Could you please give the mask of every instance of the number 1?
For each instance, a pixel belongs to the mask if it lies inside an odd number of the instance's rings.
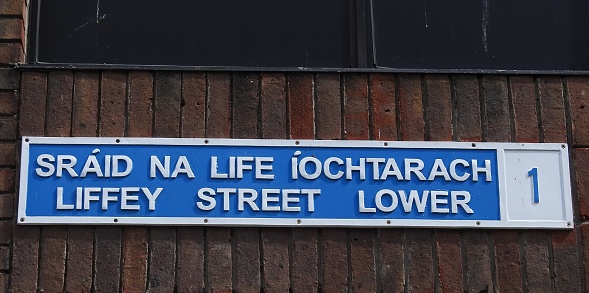
[[[532,177],[533,185],[533,202],[535,203],[539,203],[539,193],[538,188],[539,190],[538,183],[538,168],[536,167],[534,167],[528,171],[527,175],[530,177]]]

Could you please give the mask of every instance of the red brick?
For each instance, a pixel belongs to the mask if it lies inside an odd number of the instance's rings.
[[[152,136],[152,132],[153,110],[152,106],[153,92],[153,77],[151,73],[147,72],[130,72],[129,75],[128,112],[127,116],[128,122],[128,135],[132,137],[148,137]]]
[[[55,71],[49,73],[48,86],[48,95],[46,121],[46,135],[53,136],[68,137],[71,133],[72,109],[73,74],[71,72],[63,71]]]
[[[581,251],[582,255],[582,259],[581,259],[585,267],[589,262],[589,225],[588,223],[584,223],[579,226],[580,234],[581,232],[582,247]],[[589,270],[585,269],[583,270],[584,276],[581,277],[584,281],[584,286],[585,288],[589,288]]]
[[[391,74],[372,74],[370,77],[370,83],[372,103],[372,127],[373,139],[382,140],[397,140],[396,100],[395,95],[395,76]]]
[[[342,139],[342,114],[340,92],[340,76],[336,74],[318,74],[315,81],[315,117],[316,137],[319,139]]]
[[[207,237],[207,261],[205,264],[207,268],[207,273],[208,286],[207,291],[212,292],[230,292],[233,287],[232,272],[232,245],[231,230],[228,228],[215,227],[213,228],[208,228],[206,233]]]
[[[263,292],[288,292],[290,287],[289,264],[289,239],[287,229],[283,228],[263,228],[262,231],[263,269]]]
[[[538,93],[541,107],[542,127],[544,142],[567,142],[567,136],[565,112],[564,103],[562,82],[559,77],[542,77],[537,79]]]
[[[484,76],[482,81],[483,85],[483,96],[485,107],[483,131],[485,140],[493,142],[507,142],[511,141],[511,126],[509,110],[507,80],[505,76]]]
[[[151,230],[151,236],[148,272],[148,290],[151,292],[173,292],[175,284],[175,271],[176,249],[176,235],[174,227],[153,227]]]
[[[553,261],[554,263],[554,281],[556,292],[581,292],[581,279],[578,268],[584,265],[578,262],[579,259],[577,251],[577,229],[569,231],[553,231],[552,236]]]
[[[322,286],[320,291],[327,292],[348,292],[348,264],[347,237],[345,229],[326,228],[328,229],[322,229],[322,257],[323,263],[321,264],[322,270]]]
[[[368,82],[366,74],[349,74],[344,76],[344,120],[344,134],[346,139],[350,139],[357,140],[370,138],[369,134],[368,89]]]
[[[4,144],[0,143],[0,166],[11,166],[9,167],[15,166],[16,151],[16,147],[14,144],[10,144],[8,143]]]
[[[585,220],[589,219],[589,181],[585,179],[589,177],[589,149],[585,148],[578,148],[573,150],[573,157],[575,164],[576,185],[577,189],[576,189],[579,202],[579,211],[581,220],[585,221]]]
[[[405,263],[404,248],[405,236],[403,230],[399,229],[380,229],[380,254],[381,256],[380,263],[381,268],[379,274],[380,274],[381,292],[405,292]]]
[[[0,218],[7,219],[11,219],[14,215],[14,197],[12,194],[6,195],[7,194],[4,194],[0,195]]]
[[[170,72],[157,72],[155,78],[154,126],[153,133],[155,137],[178,137],[180,133],[180,107],[182,88],[180,73]]]
[[[292,231],[292,266],[291,287],[293,292],[317,292],[319,285],[317,277],[318,277],[318,257],[317,234],[317,229],[305,228],[294,228]]]
[[[122,137],[125,133],[125,123],[126,119],[125,115],[126,93],[126,74],[123,72],[107,71],[102,73],[101,94],[100,124],[99,129],[100,136],[109,137]]]
[[[94,231],[93,227],[83,226],[68,226],[66,270],[65,283],[66,284],[65,289],[68,292],[91,292],[92,280],[93,254]]]
[[[466,262],[466,267],[462,269],[466,270],[465,292],[479,292],[488,288],[489,292],[494,292],[490,258],[491,254],[488,242],[488,231],[469,231],[463,235],[465,243],[464,251]]]
[[[207,74],[209,91],[207,99],[207,123],[206,136],[209,137],[230,138],[231,134],[231,109],[232,105],[231,94],[231,79],[229,75],[224,73],[211,73]]]
[[[447,75],[426,75],[425,77],[427,110],[428,132],[428,139],[435,141],[451,141],[453,133],[452,126],[452,105],[449,80]]]
[[[24,28],[22,19],[6,18],[0,18],[0,39],[7,40],[22,40],[24,35]]]
[[[21,42],[17,43],[0,43],[0,64],[9,65],[15,64],[23,60],[23,52]],[[0,8],[1,10],[1,5]]]
[[[118,292],[119,288],[121,251],[121,228],[113,226],[97,226],[95,231],[94,266],[94,287],[92,291],[101,292]]]
[[[234,229],[233,233],[235,242],[233,258],[234,260],[234,274],[235,278],[234,283],[234,289],[241,292],[259,292],[261,288],[260,261],[259,229],[255,228],[240,228],[238,229]]]
[[[93,72],[76,72],[74,82],[72,122],[72,135],[89,137],[96,136],[98,131],[98,118],[99,92],[100,74]]]
[[[440,230],[435,232],[436,246],[436,251],[438,259],[438,267],[440,288],[440,292],[461,292],[463,288],[463,283],[462,276],[463,271],[462,264],[462,258],[460,242],[460,232],[453,230]]]
[[[24,3],[22,3],[26,1],[18,0],[8,0],[4,1],[0,1],[0,15],[21,15],[23,12]]]
[[[39,261],[39,288],[47,292],[61,292],[64,287],[64,281],[66,256],[67,230],[67,226],[46,226],[42,228],[41,237],[41,249]]]
[[[0,244],[11,244],[12,242],[12,222],[10,221],[0,221]],[[0,209],[1,211],[3,208]]]
[[[259,109],[258,84],[258,76],[251,73],[236,73],[233,78],[233,119],[232,123],[233,129],[233,138],[257,138],[259,131],[258,119]]]
[[[425,136],[425,129],[421,83],[420,79],[418,75],[405,75],[403,74],[399,76],[397,85],[398,89],[399,108],[401,140],[418,141],[424,140]]]
[[[481,141],[481,114],[478,79],[474,75],[457,75],[453,77],[453,86],[452,90],[454,94],[454,100],[456,126],[455,132],[459,141]]]
[[[351,289],[356,292],[377,292],[376,273],[376,265],[375,261],[376,257],[374,247],[374,241],[375,233],[373,229],[351,229],[349,235],[351,262]]]
[[[16,91],[12,91],[10,92],[0,92],[0,114],[5,114],[12,115],[17,114],[18,110],[18,92]]]
[[[543,292],[549,290],[548,288],[551,288],[551,281],[549,267],[549,249],[547,241],[548,235],[542,231],[525,231],[523,233],[526,268],[526,278],[527,282],[523,286],[530,292]]]
[[[406,235],[407,245],[407,263],[406,272],[408,281],[407,285],[408,291],[415,292],[434,292],[434,280],[432,247],[433,247],[432,231],[428,229],[416,229],[412,230],[408,230]]]
[[[293,73],[288,76],[288,83],[287,87],[288,103],[289,127],[290,137],[296,139],[310,139],[314,138],[315,131],[314,122],[314,107],[313,100],[314,92],[313,75],[309,74]]]
[[[495,255],[495,262],[497,278],[497,287],[500,292],[523,292],[522,283],[522,273],[520,265],[520,260],[519,241],[517,231],[507,230],[503,230],[501,231],[493,231]]]
[[[286,82],[284,74],[273,73],[269,74],[264,73],[261,77],[261,100],[262,116],[262,138],[280,139],[284,139],[287,137],[286,98],[285,84]]]
[[[0,192],[5,192],[14,191],[15,189],[15,170],[11,169],[0,169]]]
[[[0,139],[11,140],[15,140],[17,137],[17,119],[16,115],[12,117],[0,117]]]
[[[125,292],[142,292],[147,286],[148,248],[148,229],[141,227],[125,227],[123,230],[123,241],[122,255],[123,259],[122,276],[121,280],[122,284],[122,290]]]
[[[538,115],[536,105],[535,87],[533,77],[531,76],[514,76],[510,78],[510,86],[513,106],[514,126],[515,131],[514,135],[517,142],[539,142]]]
[[[205,132],[206,99],[206,77],[204,73],[186,72],[182,76],[182,96],[181,133],[181,137],[205,137]]]
[[[10,266],[10,248],[5,246],[0,246],[0,270],[9,270]]]
[[[585,77],[572,76],[567,78],[567,85],[571,111],[571,122],[573,138],[573,144],[576,146],[589,146],[589,79]]]
[[[8,274],[0,274],[0,291],[3,292],[10,292],[9,289],[9,283],[10,275]]]
[[[205,292],[204,273],[204,241],[203,228],[199,227],[179,227],[177,239],[178,243],[178,263],[177,292]]]
[[[41,136],[44,134],[45,118],[45,110],[47,90],[47,74],[40,72],[22,72],[23,79],[22,82],[20,115],[20,134],[24,136]]]
[[[14,232],[13,257],[12,264],[12,271],[10,285],[10,289],[14,292],[36,292],[37,286],[39,247],[40,228],[37,226],[26,226],[16,225]]]

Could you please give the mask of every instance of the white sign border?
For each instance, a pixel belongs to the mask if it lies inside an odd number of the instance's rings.
[[[165,138],[91,137],[27,137],[22,137],[18,215],[18,224],[31,225],[43,224],[52,225],[66,224],[71,225],[82,225],[86,224],[99,225],[171,225],[226,226],[333,227],[347,227],[384,228],[388,227],[427,228],[496,228],[517,229],[521,228],[544,229],[570,229],[574,227],[573,218],[568,147],[566,143],[523,143],[467,142],[397,141],[320,140],[234,139],[198,138]],[[289,218],[226,218],[204,217],[126,217],[26,216],[26,201],[28,180],[29,154],[30,144],[73,145],[172,145],[176,146],[187,145],[236,146],[319,147],[356,148],[456,149],[486,149],[497,150],[500,202],[500,220],[427,220],[405,219],[317,219],[303,218],[299,219]],[[511,220],[507,219],[507,194],[506,190],[504,150],[526,150],[559,151],[562,174],[562,199],[565,216],[564,221],[533,221]]]

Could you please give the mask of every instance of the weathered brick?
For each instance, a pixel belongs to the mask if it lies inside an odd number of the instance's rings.
[[[10,248],[6,246],[0,246],[0,270],[9,270],[10,266]]]
[[[93,250],[94,234],[94,228],[86,226],[68,226],[66,270],[65,283],[66,284],[65,289],[68,292],[90,292],[92,284]]]
[[[64,287],[64,281],[66,257],[67,230],[67,226],[46,226],[42,228],[41,237],[41,247],[39,269],[39,281],[38,288],[47,292],[61,292]]]
[[[328,228],[322,230],[322,257],[323,263],[321,264],[322,268],[322,281],[321,288],[323,292],[348,292],[348,265],[347,234],[344,229]]]
[[[142,290],[147,287],[148,247],[148,229],[141,227],[125,227],[123,230],[123,249],[122,253],[123,257],[122,278],[122,290],[125,292],[137,292]]]
[[[372,105],[372,125],[371,125],[373,136],[372,138],[378,140],[396,140],[397,138],[396,100],[395,93],[395,76],[391,74],[372,74],[370,77],[370,82]]]
[[[238,229],[234,229],[233,233],[235,242],[235,248],[233,256],[234,262],[234,274],[235,278],[234,283],[234,289],[239,291],[248,292],[259,292],[261,288],[260,261],[259,232],[259,229],[255,228],[240,228]]]
[[[24,136],[41,136],[44,134],[45,118],[45,110],[47,90],[47,74],[40,72],[22,72],[22,79],[21,101],[20,114],[20,134]]]
[[[154,122],[153,134],[157,137],[178,137],[180,133],[180,108],[182,88],[181,81],[181,77],[179,73],[171,72],[157,72],[155,75]]]
[[[182,109],[181,126],[181,137],[205,137],[205,131],[206,99],[206,77],[204,73],[186,72],[182,74],[182,101],[181,105]]]
[[[39,227],[35,226],[28,226],[16,225],[14,229],[14,241],[13,250],[12,271],[10,285],[10,289],[14,292],[36,292],[37,288],[39,240],[40,234]]]
[[[493,231],[494,240],[496,275],[497,273],[497,287],[500,292],[523,292],[522,283],[522,274],[520,264],[520,255],[518,235],[516,231],[506,230],[502,230],[500,231]]]
[[[9,292],[9,284],[10,274],[4,274],[0,273],[0,291],[3,292]]]
[[[9,219],[13,217],[14,215],[14,196],[11,194],[3,194],[1,195],[0,196],[0,218],[5,219]]]
[[[585,221],[585,220],[589,219],[589,181],[585,179],[589,177],[589,149],[585,148],[578,148],[573,150],[573,158],[575,162],[576,189],[579,202],[579,212],[581,220]]]
[[[487,289],[491,292],[494,292],[494,285],[492,279],[492,275],[490,258],[491,254],[488,242],[488,231],[468,231],[470,232],[463,235],[465,243],[464,251],[466,260],[466,267],[462,269],[466,271],[465,289],[464,292],[479,292]]]
[[[482,82],[483,84],[483,96],[485,107],[483,131],[485,141],[497,142],[501,141],[506,142],[512,141],[510,133],[511,125],[509,112],[508,93],[507,81],[506,77],[497,75],[498,76],[483,76]]]
[[[366,74],[349,74],[344,76],[344,120],[344,134],[346,139],[352,139],[356,140],[361,139],[370,139],[369,134],[368,89],[368,82]]]
[[[262,115],[262,138],[285,139],[287,135],[286,103],[285,78],[284,74],[262,74],[261,79],[261,92],[260,92],[262,103],[261,101]]]
[[[72,136],[96,136],[98,131],[98,118],[99,92],[100,74],[93,72],[76,72],[75,75],[73,96],[72,127]]]
[[[6,143],[7,144],[1,143],[0,146],[0,166],[15,166],[16,147],[14,144]]]
[[[0,39],[7,40],[22,40],[24,35],[24,28],[22,19],[8,18],[0,18]]]
[[[538,93],[541,108],[542,126],[542,130],[544,138],[544,142],[567,142],[567,136],[565,112],[564,103],[562,82],[559,77],[542,77],[537,79]]]
[[[481,141],[481,114],[478,79],[474,75],[457,75],[453,77],[453,86],[452,91],[454,95],[454,103],[456,126],[455,132],[458,140],[461,141]]]
[[[121,250],[121,228],[113,226],[97,226],[95,232],[94,261],[94,269],[93,282],[94,286],[93,291],[100,292],[119,292],[119,285]]]
[[[405,236],[402,229],[380,229],[380,252],[381,258],[380,262],[381,268],[379,274],[380,274],[381,292],[405,292],[405,246],[404,248]]]
[[[588,223],[584,223],[579,226],[579,231],[581,234],[581,244],[582,246],[581,251],[582,257],[581,259],[584,265],[588,264],[589,262],[589,225]],[[584,280],[584,284],[583,284],[585,288],[589,288],[589,270],[585,269],[583,271],[584,275],[580,279]]]
[[[415,230],[408,230],[406,235],[407,245],[407,258],[408,266],[406,267],[406,271],[408,282],[406,285],[408,291],[415,292],[434,292],[434,279],[433,264],[432,245],[433,247],[432,231],[428,229],[417,229]]]
[[[399,108],[401,140],[409,140],[420,141],[425,139],[425,128],[422,96],[421,83],[419,76],[415,75],[404,75],[399,75],[397,87],[398,87]]]
[[[510,78],[510,84],[513,107],[513,116],[515,133],[514,134],[516,141],[521,142],[539,142],[538,117],[536,103],[535,88],[534,81],[532,76],[514,76]]]
[[[233,78],[233,115],[232,125],[234,138],[257,138],[259,131],[258,119],[259,111],[258,82],[258,76],[251,73],[236,73]]]
[[[231,246],[232,246],[231,230],[229,228],[216,227],[207,229],[207,261],[206,265],[208,274],[206,277],[208,281],[208,286],[207,291],[212,292],[230,292],[233,286],[232,273],[232,258],[233,258]]]
[[[587,77],[575,76],[566,78],[571,111],[571,122],[573,138],[573,144],[576,146],[589,146],[589,80]]]
[[[552,236],[552,242],[554,265],[554,281],[556,292],[581,292],[581,279],[578,268],[584,264],[578,262],[579,259],[577,251],[577,240],[578,226],[575,230],[567,231],[553,231]]]
[[[13,169],[0,169],[0,190],[1,192],[5,192],[14,191],[15,189],[15,170]]]
[[[317,292],[319,284],[317,279],[318,275],[318,257],[317,234],[317,229],[307,228],[296,228],[292,230],[292,266],[291,287],[294,292]]]
[[[541,231],[525,231],[522,235],[524,242],[524,248],[526,267],[526,282],[524,285],[529,292],[543,292],[551,288],[551,281],[549,267],[549,250],[547,241],[548,235]]]
[[[125,135],[125,125],[126,83],[126,74],[122,72],[107,71],[102,73],[101,92],[101,103],[99,132],[101,136],[108,137],[120,137]]]
[[[12,225],[11,221],[0,221],[0,244],[11,244],[12,242],[12,237],[13,233],[12,232]],[[4,208],[3,206],[0,210],[1,210],[5,209]]]
[[[289,266],[289,239],[287,229],[283,228],[263,228],[261,232],[262,236],[263,264],[262,265],[264,274],[263,285],[263,292],[288,292],[290,287]]]
[[[207,122],[206,136],[209,137],[230,138],[231,134],[231,109],[232,105],[231,94],[231,79],[229,75],[224,73],[211,73],[207,74],[209,90],[207,100],[208,113],[206,114]]]
[[[426,75],[425,80],[427,112],[428,129],[427,132],[429,140],[438,141],[451,141],[453,133],[452,122],[452,105],[449,80],[447,75]]]
[[[342,135],[342,114],[340,92],[340,76],[335,74],[322,74],[317,76],[315,82],[315,119],[316,137],[319,139],[341,139]]]
[[[355,292],[377,292],[375,255],[374,242],[375,233],[373,229],[351,229],[349,233],[351,268],[351,289]]]
[[[26,1],[20,0],[8,0],[4,1],[0,1],[0,15],[9,15],[13,16],[17,15],[21,15],[23,12],[24,3],[22,3]]]
[[[72,109],[72,103],[73,73],[66,71],[55,71],[49,73],[48,86],[46,122],[46,135],[53,136],[68,137],[71,133]]]
[[[460,242],[460,234],[458,231],[450,230],[439,230],[435,232],[436,247],[436,251],[438,259],[438,265],[440,292],[461,292],[463,288],[463,284],[462,275],[463,271],[462,264],[462,256]]]
[[[0,114],[13,114],[11,115],[17,114],[18,110],[18,92],[16,91],[10,91],[8,92],[0,92]]]
[[[15,116],[9,117],[0,117],[0,139],[13,140],[17,139],[17,119],[16,114]]]
[[[0,64],[7,65],[11,65],[23,61],[23,53],[22,46],[20,42],[16,43],[0,43]]]
[[[174,227],[153,227],[151,230],[151,236],[148,272],[148,288],[150,292],[173,292],[175,284],[176,237],[176,232]]]
[[[128,94],[129,104],[127,116],[128,122],[128,135],[132,137],[150,137],[152,134],[153,108],[152,100],[153,98],[153,75],[148,72],[129,72],[129,87]]]
[[[205,292],[204,271],[204,241],[203,228],[199,227],[179,227],[177,239],[178,243],[178,261],[177,292]]]
[[[306,74],[294,73],[289,75],[288,76],[288,84],[287,86],[289,125],[290,138],[309,139],[314,138],[315,131],[314,120],[314,116],[313,97],[314,93],[313,74]]]

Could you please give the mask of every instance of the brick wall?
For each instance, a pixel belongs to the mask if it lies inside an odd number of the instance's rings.
[[[589,223],[589,164],[589,76],[547,76],[370,74],[232,72],[54,71],[16,71],[12,64],[22,61],[25,25],[23,18],[24,4],[19,0],[0,0],[0,292],[175,292],[314,292],[584,292],[589,289]],[[17,196],[18,144],[22,135],[53,136],[203,137],[384,140],[566,142],[570,145],[576,228],[570,231],[407,229],[147,227],[120,226],[17,226],[15,216]]]

